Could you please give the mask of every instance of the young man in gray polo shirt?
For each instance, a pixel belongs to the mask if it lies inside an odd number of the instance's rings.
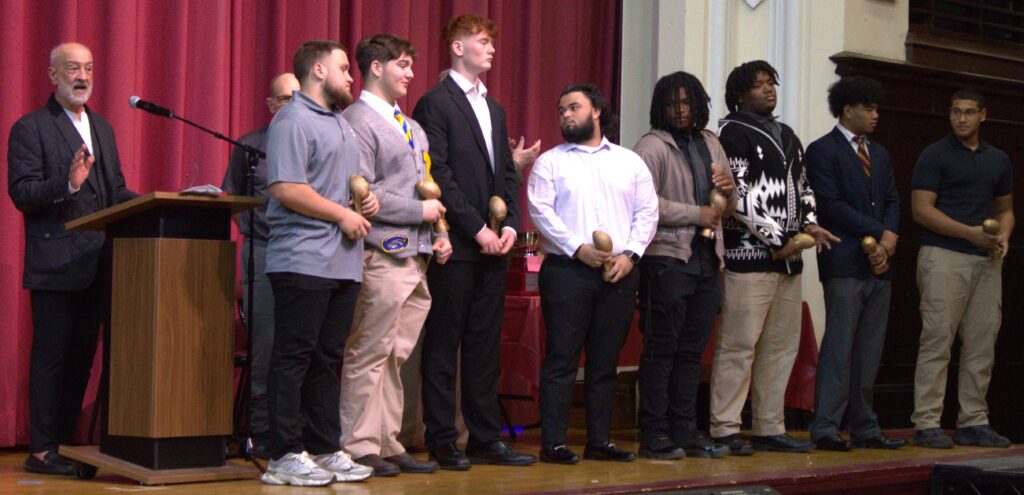
[[[352,320],[362,277],[363,238],[369,233],[371,223],[346,206],[349,199],[348,177],[359,172],[358,149],[352,129],[336,107],[352,102],[347,51],[337,42],[323,40],[303,43],[294,57],[294,71],[302,90],[294,93],[292,101],[277,113],[270,126],[267,143],[270,238],[267,251],[267,273],[275,295],[275,334],[268,380],[268,405],[272,446],[271,459],[262,478],[263,483],[314,486],[365,479],[373,470],[355,463],[339,448],[339,383],[336,370]],[[361,205],[366,216],[373,216],[379,207],[372,193]]]
[[[986,398],[993,365],[996,339],[1001,323],[1001,278],[1002,262],[1015,221],[1012,209],[1012,167],[1008,155],[980,139],[980,126],[987,114],[984,98],[978,91],[966,89],[953,94],[949,115],[952,133],[923,151],[914,169],[912,183],[912,208],[915,221],[923,227],[917,268],[922,325],[915,377],[914,445],[931,448],[950,448],[954,444],[1009,448],[1010,440],[996,433],[989,425]],[[959,334],[961,343],[958,389],[960,409],[953,438],[948,437],[939,429],[952,343]],[[1001,228],[997,234],[984,233],[981,223],[990,218],[998,220]]]

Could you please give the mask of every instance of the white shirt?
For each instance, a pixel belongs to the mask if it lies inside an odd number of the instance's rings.
[[[94,155],[93,145],[90,122],[87,111],[82,110],[80,118],[73,112],[62,106],[64,111],[83,140],[91,156]],[[69,180],[68,187],[68,192],[75,193],[81,190],[72,187]]]
[[[856,135],[842,125],[838,124],[836,126],[845,137],[848,143],[851,145],[854,152],[858,153],[857,135]],[[869,142],[865,136],[865,152],[870,158],[870,154],[868,150],[868,144]]]
[[[492,134],[492,124],[490,112],[486,99],[488,91],[483,82],[478,79],[476,85],[472,84],[463,76],[454,70],[450,70],[449,75],[465,94],[475,114],[481,130],[487,149],[490,161],[490,165],[493,172],[495,161],[494,148]]]
[[[393,105],[388,104],[386,101],[369,91],[363,90],[360,94],[360,100],[367,104],[372,109],[378,113],[391,123],[393,127],[400,133],[403,139],[405,139],[405,134],[401,125],[394,115],[395,111],[401,112],[397,102]]]
[[[655,234],[658,218],[658,200],[649,169],[638,155],[603,138],[597,148],[571,143],[564,143],[542,154],[537,160],[530,174],[528,186],[528,205],[531,219],[543,236],[540,249],[546,253],[572,256],[582,244],[591,242],[594,230],[601,230],[609,234],[613,243],[612,255],[616,255],[627,249],[641,256]]]

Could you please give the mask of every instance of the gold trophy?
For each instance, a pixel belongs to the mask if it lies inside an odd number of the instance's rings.
[[[989,218],[983,221],[982,226],[983,231],[987,234],[994,235],[999,235],[1001,226],[998,220]],[[1002,256],[1002,250],[998,245],[989,250],[989,258],[992,260],[999,260]]]
[[[603,231],[599,230],[595,230],[592,234],[593,244],[596,249],[610,254],[613,248],[613,243],[610,235]],[[604,263],[604,272],[606,277],[613,265],[610,260]]]
[[[497,234],[499,231],[501,222],[506,218],[507,212],[507,206],[504,200],[496,195],[489,198],[490,224],[490,228]]]
[[[869,256],[873,255],[880,249],[884,249],[878,243],[876,239],[872,236],[867,236],[863,238],[861,245],[863,252]],[[883,261],[880,265],[872,265],[872,270],[875,275],[879,275],[887,271],[889,268],[887,261]]]
[[[441,191],[438,185],[433,180],[421,180],[417,182],[416,187],[418,193],[424,200],[439,199],[441,195]],[[442,213],[439,219],[435,222],[433,227],[435,233],[443,233],[448,231],[449,227]]]
[[[349,187],[353,202],[354,211],[360,215],[365,217],[362,210],[362,203],[370,194],[369,184],[365,178],[359,175],[351,175],[349,178]]]
[[[802,251],[815,246],[816,242],[814,237],[805,233],[799,233],[791,238],[791,242],[795,242],[797,250],[794,253]],[[776,260],[780,259],[776,252],[772,251],[772,259]]]
[[[728,201],[724,193],[721,189],[716,187],[710,191],[709,206],[716,210],[721,215],[724,213],[727,206]],[[700,233],[703,238],[710,239],[715,239],[715,230],[708,228],[703,228]]]

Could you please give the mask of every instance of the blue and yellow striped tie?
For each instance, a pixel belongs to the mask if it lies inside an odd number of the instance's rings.
[[[411,130],[407,124],[404,117],[401,112],[397,109],[395,109],[394,114],[395,119],[401,124],[402,130],[407,142],[411,149],[415,149],[414,141],[411,132]]]

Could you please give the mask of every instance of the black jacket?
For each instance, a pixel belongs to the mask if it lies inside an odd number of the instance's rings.
[[[64,223],[135,197],[135,193],[126,189],[112,127],[104,118],[86,108],[91,125],[95,161],[87,179],[77,193],[71,195],[68,190],[69,169],[75,153],[83,144],[83,139],[52,94],[46,105],[20,118],[10,129],[8,157],[8,191],[16,207],[23,212],[25,229],[25,249],[23,286],[28,289],[59,290],[82,290],[90,285],[96,273],[97,263],[105,238],[102,232],[67,231]]]
[[[492,123],[492,141],[496,163],[492,171],[488,152],[477,118],[466,96],[451,77],[447,77],[419,99],[412,117],[424,128],[429,140],[429,154],[432,162],[431,174],[442,190],[441,200],[447,210],[445,217],[451,227],[450,240],[453,247],[452,260],[473,261],[481,258],[480,246],[473,237],[489,222],[488,199],[493,195],[503,198],[507,206],[507,216],[502,225],[520,229],[518,183],[510,149],[504,111],[500,104],[488,94],[486,98]]]
[[[814,196],[806,177],[803,165],[803,146],[791,128],[781,123],[782,147],[773,139],[769,130],[749,114],[741,112],[733,112],[720,121],[719,139],[729,159],[729,164],[735,179],[738,204],[734,214],[723,222],[726,268],[735,272],[776,272],[794,274],[802,272],[802,258],[797,254],[785,260],[772,261],[771,251],[780,249],[795,235],[811,224],[816,224]]]

